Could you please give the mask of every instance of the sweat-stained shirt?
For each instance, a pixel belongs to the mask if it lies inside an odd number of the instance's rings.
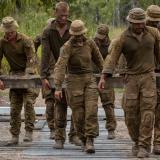
[[[70,37],[69,30],[71,23],[72,22],[68,20],[67,23],[67,28],[63,36],[61,37],[56,27],[56,22],[57,21],[53,20],[50,25],[47,26],[44,30],[42,36],[42,52],[41,69],[41,77],[42,79],[46,79],[48,76],[49,64],[50,58],[50,54],[53,54],[53,58],[55,59],[55,62],[57,62],[60,53],[60,49],[66,41],[68,41]]]
[[[34,74],[37,70],[37,68],[35,60],[35,50],[33,42],[29,37],[23,34],[18,32],[17,34],[17,38],[15,42],[13,43],[9,42],[5,37],[1,39],[0,40],[0,70],[1,68],[1,63],[3,56],[5,57],[9,64],[10,68],[10,72],[24,72]]]
[[[70,40],[64,44],[64,45],[61,49],[60,56],[55,66],[54,73],[54,81],[56,86],[56,90],[61,90],[62,85],[65,75],[66,69],[66,65],[67,67],[67,72],[70,74],[88,74],[93,73],[92,64],[93,61],[101,71],[103,67],[103,59],[101,54],[98,48],[93,40],[87,39],[86,40],[83,46],[74,46],[71,42]]]
[[[140,41],[131,31],[130,28],[126,29],[116,41],[116,44],[114,41],[114,46],[112,46],[112,50],[110,50],[109,54],[105,60],[103,69],[102,73],[107,73],[112,74],[118,61],[121,54],[123,53],[124,56],[127,64],[126,71],[127,74],[136,74],[147,73],[155,70],[155,56],[158,64],[160,61],[160,34],[157,29],[150,27],[146,26],[146,27]]]

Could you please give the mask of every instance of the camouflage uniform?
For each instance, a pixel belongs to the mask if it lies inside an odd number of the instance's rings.
[[[105,87],[106,88],[101,91],[103,92],[99,92],[103,108],[104,108],[106,116],[106,129],[108,129],[108,138],[111,139],[115,138],[114,131],[116,128],[116,122],[114,110],[115,106],[114,105],[115,95],[113,86],[112,85],[107,83]],[[98,47],[103,58],[104,60],[108,54],[108,49],[110,42],[110,40],[108,36],[109,30],[108,26],[104,24],[102,24],[98,26],[96,34],[94,40]],[[93,65],[93,72],[96,73],[100,73],[95,65]]]
[[[104,66],[103,73],[107,73],[112,74],[115,67],[122,52],[127,62],[127,66],[125,78],[124,106],[125,118],[125,122],[128,128],[129,133],[132,139],[139,148],[138,152],[137,157],[144,157],[148,156],[151,144],[152,131],[153,127],[154,120],[154,116],[156,101],[156,80],[154,70],[155,66],[154,57],[155,54],[157,60],[160,60],[159,53],[159,49],[155,47],[156,41],[160,41],[160,35],[156,29],[149,27],[145,27],[143,34],[140,39],[133,33],[130,28],[130,27],[124,31],[119,38],[115,44],[112,50],[106,59]],[[145,23],[145,14],[143,10],[138,8],[130,10],[127,20],[132,23]]]
[[[157,88],[157,104],[155,110],[155,116],[154,133],[154,140],[153,144],[154,144],[153,152],[157,154],[160,154],[160,88]],[[160,23],[160,7],[156,5],[152,5],[147,8],[147,23],[145,23],[149,26],[153,26],[152,27],[158,28],[158,23]],[[159,63],[156,63],[156,68],[155,72],[158,73],[160,73],[160,68]]]
[[[16,42],[15,40],[14,44],[7,40],[5,36],[0,41],[0,64],[3,57],[4,55],[10,66],[10,74],[15,75],[35,74],[37,70],[37,68],[35,60],[35,51],[33,43],[31,39],[25,35],[17,32]],[[9,98],[10,96],[11,112],[10,110],[11,118],[10,123],[11,127],[10,131],[12,135],[17,137],[19,136],[21,123],[21,113],[22,107],[24,104],[25,122],[25,129],[27,133],[33,131],[35,118],[34,104],[37,96],[38,96],[39,90],[31,88],[27,89],[10,89]],[[11,17],[5,17],[2,21],[1,28],[4,32],[15,31],[16,31],[15,25],[16,21]],[[18,138],[17,139],[17,144],[18,142]]]
[[[50,25],[49,25],[45,28],[43,33],[42,36],[42,60],[41,75],[42,79],[44,79],[51,75],[54,67],[54,64],[58,59],[61,46],[70,38],[69,29],[71,23],[72,22],[68,20],[67,24],[67,28],[65,33],[64,33],[63,37],[60,37],[59,33],[56,27],[56,22],[57,21],[53,20]],[[55,117],[53,121],[52,117],[53,119],[53,114],[51,115],[51,107],[46,107],[48,108],[47,111],[46,111],[49,123],[52,125],[53,128],[53,123],[51,122],[56,121],[54,122],[55,132],[55,139],[56,141],[61,140],[64,142],[66,138],[66,131],[65,131],[67,123],[67,104],[65,96],[65,90],[63,90],[63,97],[64,97],[61,102],[58,101],[54,99],[51,100],[51,99],[54,94],[54,90],[45,90],[44,97],[48,98],[53,102],[55,103],[54,108],[54,115]],[[71,120],[71,127],[69,135],[69,139],[71,140],[74,136],[75,138],[75,133],[73,125]],[[54,63],[50,64],[51,62],[51,56],[53,56],[54,62]],[[51,103],[49,102],[50,103],[49,106],[51,106]],[[53,113],[53,109],[52,112]]]
[[[45,100],[46,108],[46,118],[48,125],[49,128],[51,132],[50,137],[52,140],[54,137],[54,133],[53,133],[55,129],[54,124],[54,108],[55,100],[53,94],[54,96],[54,89],[46,89],[42,88],[42,95]],[[49,77],[52,73],[53,74],[55,62],[55,60],[52,54],[50,56],[49,67],[47,76]],[[39,46],[41,45],[42,35],[37,35],[34,41],[34,43],[36,51],[37,52]]]
[[[102,65],[103,61],[102,57],[94,41],[87,39],[84,36],[82,44],[75,42],[74,36],[66,43],[61,50],[60,56],[55,66],[55,70],[54,79],[57,91],[61,89],[65,74],[65,68],[67,64],[67,70],[68,72],[66,80],[66,87],[68,103],[72,110],[73,120],[77,134],[86,146],[93,143],[93,138],[97,136],[98,134],[97,104],[98,98],[96,80],[92,72],[92,59],[97,66],[102,70]],[[76,20],[71,23],[70,34],[72,35],[81,35],[86,32],[86,29],[83,22],[79,20]],[[90,148],[88,147],[86,152],[94,152],[93,146],[91,144]],[[88,142],[91,140],[92,142]],[[86,140],[86,145],[85,143]]]

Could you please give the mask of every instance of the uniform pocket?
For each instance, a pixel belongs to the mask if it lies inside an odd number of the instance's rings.
[[[70,108],[78,107],[78,106],[83,104],[84,102],[84,95],[83,91],[78,90],[76,91],[67,92],[68,99],[69,105],[72,107]]]
[[[156,104],[156,91],[146,91],[144,92],[143,93],[143,99],[144,103],[153,105]]]
[[[125,104],[124,109],[125,107],[125,110],[135,109],[135,108],[137,105],[137,101],[138,95],[136,94],[126,94],[124,98],[126,98],[124,100]]]

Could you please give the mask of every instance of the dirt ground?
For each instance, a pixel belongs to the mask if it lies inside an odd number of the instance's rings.
[[[6,150],[6,153],[2,151],[2,153],[0,150],[0,160],[23,160],[21,159],[26,160],[41,160],[41,158],[44,160],[42,157],[37,157],[27,159],[23,157],[23,150],[19,150],[15,152],[9,151],[9,153],[8,155]],[[129,138],[126,127],[123,120],[118,120],[118,123],[116,131],[116,135],[117,139],[124,139]],[[1,130],[0,135],[1,139],[0,141],[8,141],[11,137],[10,132],[9,134],[9,129],[10,127],[9,122],[1,122],[0,125]],[[24,128],[24,123],[22,123],[21,130],[20,139],[20,143],[24,142],[23,141],[24,133],[25,133]],[[40,139],[40,132],[36,131],[34,133],[34,138],[32,138],[36,141],[39,141]],[[51,157],[50,158],[49,156],[48,160],[59,160]],[[106,138],[107,136],[107,130],[106,132]]]
[[[126,127],[124,123],[123,119],[120,120],[119,119],[117,123],[116,136],[118,139],[129,138]],[[10,127],[9,122],[1,122],[0,125],[1,130],[0,135],[1,139],[0,141],[8,141],[11,137],[9,130]],[[0,153],[0,160],[19,160],[24,159],[22,153],[22,151],[18,151],[14,152],[8,152],[11,154],[6,154]],[[0,106],[9,106],[8,90],[5,90],[0,92]],[[116,99],[115,103],[117,107],[120,107],[121,103],[122,94],[123,94],[122,90],[117,89],[116,92]],[[42,98],[41,92],[38,98],[35,105],[36,107],[41,106],[45,106],[44,101]],[[25,132],[24,127],[24,123],[22,123],[21,130],[20,138],[20,142],[24,141],[23,140],[24,134]],[[40,141],[40,135],[38,131],[35,131],[34,134],[34,140],[38,141],[39,139]],[[41,160],[42,157],[38,157],[33,159],[27,159],[30,160]],[[57,160],[57,159],[49,157],[49,160]],[[100,106],[100,102],[99,100],[99,104]],[[106,131],[106,135],[107,137],[107,133]]]

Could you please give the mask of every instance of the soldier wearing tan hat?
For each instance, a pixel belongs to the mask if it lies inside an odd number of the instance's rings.
[[[125,122],[127,126],[129,134],[134,143],[132,150],[132,154],[140,158],[144,158],[149,156],[151,147],[151,142],[155,111],[156,101],[157,103],[156,88],[156,83],[154,70],[155,68],[155,56],[157,61],[160,61],[159,53],[160,49],[159,46],[155,47],[156,43],[160,38],[160,34],[156,28],[146,26],[145,21],[145,11],[140,8],[135,8],[130,10],[126,20],[129,22],[129,27],[117,38],[113,45],[111,41],[112,49],[109,50],[109,54],[105,60],[100,82],[98,86],[100,89],[104,88],[105,81],[109,75],[113,74],[121,54],[123,54],[127,63],[125,74],[125,88],[123,100],[123,107],[125,115]]]
[[[127,15],[126,19],[129,23],[130,24],[130,28],[133,32],[133,33],[135,36],[140,38],[142,35],[145,27],[146,19],[145,11],[143,9],[139,8],[133,8],[135,9],[131,9],[129,12],[128,17]]]
[[[154,145],[153,149],[153,153],[158,154],[160,154],[160,124],[159,126],[160,122],[160,90],[158,87],[157,90],[157,104],[155,110],[155,116],[154,133],[154,138],[153,145]],[[158,24],[160,23],[160,7],[156,5],[151,5],[147,8],[146,12],[147,20],[146,24],[149,26],[156,28],[158,28]],[[156,63],[156,68],[155,72],[160,73],[160,64]],[[157,43],[159,43],[158,41]]]
[[[72,36],[77,36],[82,35],[87,32],[87,28],[85,26],[84,22],[80,20],[76,20],[74,21],[73,21],[70,27],[70,30],[69,31]]]
[[[157,5],[150,5],[147,9],[146,11],[147,25],[150,26],[157,28],[158,28],[158,24],[160,21],[160,7]]]
[[[97,30],[95,36],[96,38],[101,39],[105,39],[107,37],[108,38],[109,31],[109,27],[105,24],[100,24],[97,28]]]
[[[132,23],[145,23],[146,19],[145,18],[145,11],[143,9],[139,8],[133,8],[135,9],[131,9],[129,12],[128,16],[126,17],[127,21],[131,22]]]
[[[108,82],[102,92],[99,92],[100,97],[101,99],[102,105],[104,109],[106,117],[106,126],[105,126],[108,131],[108,139],[114,139],[115,137],[115,132],[114,132],[116,128],[116,120],[114,110],[114,105],[115,95],[113,85],[112,87],[110,83],[109,85]],[[96,33],[94,39],[95,42],[98,47],[103,58],[104,60],[108,54],[108,50],[110,43],[110,39],[108,33],[109,35],[109,27],[105,24],[101,24],[99,25],[98,25]],[[100,72],[97,67],[93,64],[93,72],[97,74],[100,73]]]
[[[71,35],[71,38],[64,45],[61,49],[60,56],[55,66],[54,75],[54,80],[56,88],[55,97],[60,100],[62,97],[62,83],[64,79],[66,66],[67,66],[66,87],[68,101],[72,111],[73,120],[77,134],[83,143],[83,150],[88,153],[95,153],[94,142],[94,138],[98,136],[98,125],[97,110],[98,96],[96,80],[93,75],[92,66],[92,60],[97,66],[101,70],[103,66],[103,59],[94,41],[89,39],[85,35],[87,29],[85,26],[83,21],[79,20],[72,21],[72,23],[69,31]]]
[[[4,37],[0,40],[0,65],[3,57],[4,56],[8,62],[10,66],[10,74],[15,75],[36,74],[37,68],[35,60],[35,51],[33,43],[31,39],[27,36],[18,32],[17,33],[18,26],[17,22],[11,17],[6,17],[2,19],[2,23],[0,27],[3,32],[5,33]],[[31,88],[27,88],[29,89],[10,89],[10,94],[9,92],[10,97],[11,111],[11,118],[10,123],[11,127],[10,130],[12,137],[11,141],[9,141],[8,145],[17,144],[19,140],[20,129],[21,125],[21,112],[23,104],[24,104],[25,116],[25,128],[26,132],[25,134],[24,141],[28,141],[26,142],[32,141],[32,137],[34,126],[35,116],[34,105],[37,95],[38,97],[39,90]],[[2,81],[0,81],[0,89],[5,89],[5,87]]]

